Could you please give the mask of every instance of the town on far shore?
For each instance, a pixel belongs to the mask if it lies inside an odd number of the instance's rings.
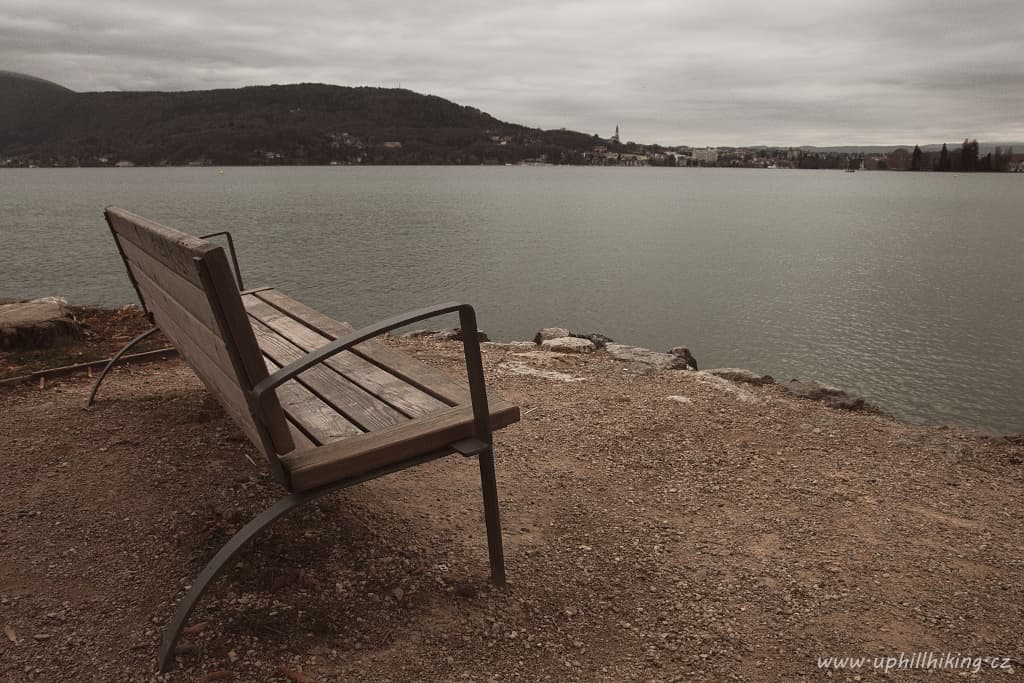
[[[784,169],[814,169],[855,171],[1024,172],[1024,153],[1015,153],[1013,147],[991,146],[984,155],[977,140],[965,140],[957,147],[943,145],[885,148],[776,146],[720,147],[665,146],[621,141],[617,125],[614,133],[608,140],[593,136],[594,143],[589,149],[541,148],[546,150],[536,156],[509,160],[500,152],[505,146],[520,142],[497,131],[485,131],[494,151],[490,154],[482,150],[476,158],[450,160],[456,164],[523,166],[559,165],[629,167],[706,167]],[[331,147],[350,151],[339,160],[328,161],[326,165],[374,165],[384,163],[405,165],[410,162],[402,158],[403,142],[399,140],[366,140],[343,132],[334,136]],[[75,167],[79,166],[128,168],[138,166],[221,166],[218,160],[202,156],[183,162],[140,163],[113,155],[98,155],[84,160],[75,157],[40,159],[30,157],[0,158],[0,167]],[[247,161],[252,165],[324,165],[285,150],[256,149]],[[527,144],[539,145],[540,140],[526,140]]]
[[[583,154],[583,165],[622,166],[729,167],[734,168],[871,170],[979,172],[1024,172],[1024,153],[1015,154],[1012,147],[996,146],[982,155],[978,141],[965,139],[960,146],[951,149],[944,143],[940,149],[925,151],[918,145],[885,150],[829,148],[756,146],[752,147],[698,147],[682,146],[665,148],[655,145],[642,145],[632,142],[620,143],[620,133],[617,125],[609,144],[597,145],[590,151]]]

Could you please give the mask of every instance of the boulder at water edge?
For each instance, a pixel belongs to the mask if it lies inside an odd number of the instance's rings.
[[[576,337],[562,337],[553,339],[544,340],[541,344],[542,349],[548,351],[564,353],[589,353],[595,350],[595,344],[589,340]]]
[[[557,327],[550,327],[541,329],[537,332],[534,338],[534,343],[540,345],[543,341],[573,336],[572,334],[567,328]]]
[[[719,368],[708,370],[705,372],[738,383],[745,383],[755,385],[773,384],[775,381],[773,377],[769,375],[759,375],[749,370],[738,368]]]
[[[668,353],[675,355],[683,359],[690,368],[694,370],[698,370],[697,362],[687,347],[677,346],[669,350]]]
[[[619,344],[607,344],[605,350],[613,360],[635,364],[642,371],[649,372],[673,369],[683,370],[687,368],[686,361],[682,358],[673,354],[657,352],[646,348]]]
[[[69,342],[82,336],[83,332],[81,327],[65,310],[63,299],[51,297],[28,301],[0,304],[0,350],[26,350],[51,347]]]
[[[836,387],[813,381],[804,381],[795,379],[777,385],[786,392],[799,397],[823,402],[833,408],[851,410],[861,410],[867,407],[864,398],[850,394]]]

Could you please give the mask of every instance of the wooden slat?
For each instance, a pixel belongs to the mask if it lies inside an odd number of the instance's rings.
[[[209,297],[211,307],[219,323],[243,390],[248,391],[268,376],[262,353],[257,344],[246,313],[242,304],[241,297],[223,249],[217,247],[206,252],[198,262],[202,284]],[[284,414],[275,395],[271,394],[262,400],[260,406],[259,424],[265,427],[273,448],[279,453],[291,452],[294,447]]]
[[[319,444],[328,443],[343,438],[362,434],[362,430],[349,422],[343,416],[297,381],[291,380],[278,387],[276,391],[281,405],[287,415]],[[277,370],[279,366],[267,358],[266,365],[269,372]]]
[[[159,286],[167,296],[175,300],[199,319],[211,330],[219,334],[219,330],[207,297],[204,291],[165,266],[128,241],[118,238],[123,252],[134,277],[139,278],[140,274],[144,275]]]
[[[218,247],[193,236],[156,223],[119,208],[109,207],[106,212],[109,224],[114,232],[128,240],[168,268],[200,288],[202,284],[194,259]]]
[[[316,447],[318,445],[307,436],[290,420],[288,420],[288,426],[293,442],[295,445],[295,451],[304,450]]]
[[[216,357],[224,369],[231,372],[232,366],[226,348],[226,344],[216,331],[211,329],[196,316],[203,314],[199,310],[186,308],[176,301],[145,273],[140,271],[135,273],[137,284],[150,303],[150,310],[155,316],[159,310],[164,317],[173,316],[178,328],[183,330],[201,347],[211,347],[211,351],[218,351]],[[211,313],[207,310],[207,316]]]
[[[146,289],[151,285],[140,279],[140,286],[153,303],[151,310],[155,321],[165,335],[171,340],[181,356],[185,358],[195,373],[257,447],[262,450],[262,443],[259,437],[259,431],[230,363],[225,345],[197,322],[189,330],[184,326],[188,319],[182,308],[175,310],[173,302],[163,302]],[[200,335],[204,330],[207,337]],[[197,335],[203,339],[197,340]]]
[[[468,388],[454,380],[445,373],[426,365],[412,357],[390,348],[375,340],[370,340],[358,345],[354,349],[358,354],[380,366],[396,376],[451,405],[467,404],[471,400]],[[295,318],[301,320],[320,333],[332,339],[341,337],[354,330],[350,325],[335,320],[275,290],[257,292],[253,295]]]
[[[187,312],[172,301],[164,301],[153,295],[151,310],[157,325],[187,360],[192,361],[194,357],[196,362],[205,367],[210,366],[215,367],[227,378],[231,378],[232,383],[237,384],[225,343],[203,326],[187,316]],[[140,286],[147,295],[153,294],[149,283],[140,277]]]
[[[408,418],[335,372],[321,365],[317,365],[299,375],[298,379],[343,414],[366,431],[385,428],[406,421]],[[263,323],[253,319],[252,327],[262,351],[279,365],[284,365],[301,357],[305,353]]]
[[[429,416],[410,421],[399,426],[346,439],[322,446],[314,450],[284,455],[280,459],[289,472],[293,489],[304,490],[363,473],[443,448],[448,444],[474,435],[473,415],[471,406],[458,406],[439,411]],[[494,430],[519,421],[519,408],[495,397],[492,401],[491,423]]]
[[[446,407],[448,405],[362,358],[347,352],[342,352],[326,360],[325,364],[349,380],[408,416],[417,417]],[[320,348],[331,340],[284,313],[253,296],[245,296],[242,303],[254,319],[264,324],[293,345],[300,354]]]
[[[242,412],[238,407],[239,401],[245,398],[238,395],[229,396],[216,384],[212,382],[207,378],[196,373],[207,389],[236,424],[259,451],[265,455],[261,440],[250,413],[246,411]]]

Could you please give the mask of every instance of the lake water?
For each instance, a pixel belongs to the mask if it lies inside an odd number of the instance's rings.
[[[688,345],[702,367],[741,366],[782,378],[816,378],[863,394],[882,408],[912,422],[970,424],[1000,432],[1024,432],[1024,176],[710,169],[633,169],[542,167],[309,167],[297,168],[67,169],[0,170],[0,297],[64,296],[74,303],[123,304],[135,299],[100,212],[111,203],[193,233],[230,229],[235,235],[247,287],[270,284],[334,316],[357,324],[441,300],[464,299],[476,305],[482,326],[494,339],[530,339],[539,327],[563,324],[577,331],[603,333],[619,341],[660,349]]]

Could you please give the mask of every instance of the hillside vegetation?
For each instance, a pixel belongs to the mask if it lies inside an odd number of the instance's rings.
[[[8,165],[109,165],[126,161],[137,165],[236,164],[417,163],[465,164],[512,163],[534,158],[565,162],[595,144],[595,137],[570,131],[542,131],[504,122],[474,108],[409,90],[315,84],[279,85],[187,92],[75,92],[51,82],[11,72],[0,72],[0,160],[8,160]]]

